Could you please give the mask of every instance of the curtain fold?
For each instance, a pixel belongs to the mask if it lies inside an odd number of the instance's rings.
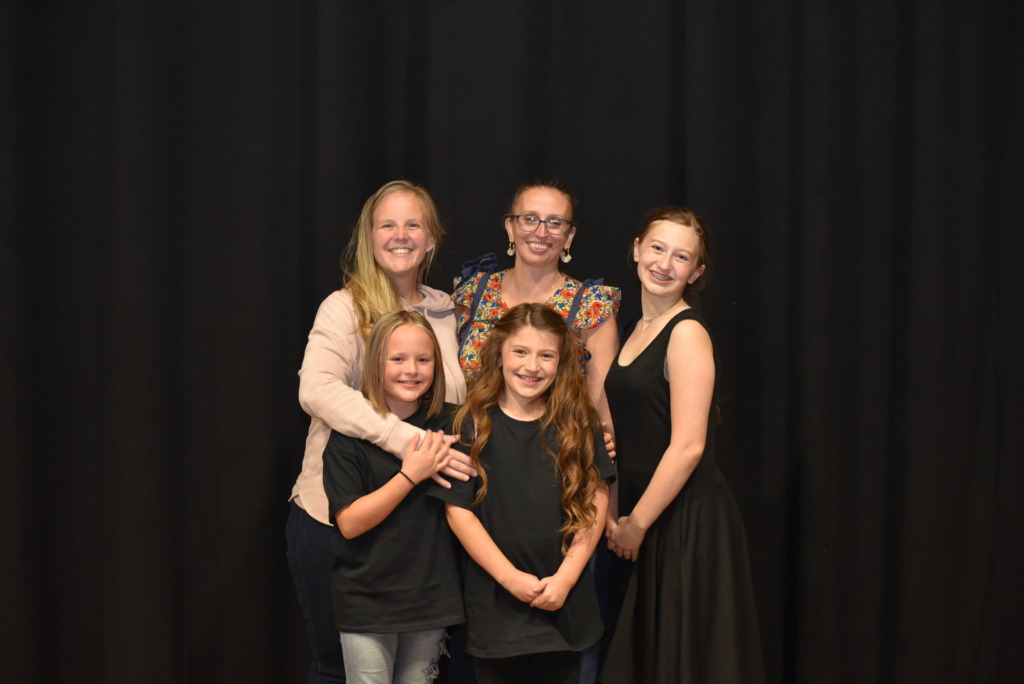
[[[307,666],[305,635],[283,553],[287,498],[300,464],[307,420],[298,405],[296,372],[316,307],[340,282],[338,259],[364,199],[380,185],[399,176],[427,185],[449,229],[430,283],[446,289],[461,260],[505,247],[501,218],[517,184],[534,175],[558,175],[581,199],[570,273],[623,286],[625,322],[639,315],[638,289],[628,251],[640,215],[661,203],[687,204],[706,220],[712,236],[714,272],[702,305],[715,335],[723,413],[718,456],[746,518],[768,678],[773,682],[999,682],[1024,677],[1021,532],[1024,438],[1024,237],[1024,93],[1023,16],[1017,3],[670,2],[448,3],[254,0],[250,2],[9,3],[0,10],[0,399],[0,499],[8,549],[0,561],[7,590],[0,618],[0,671],[8,681],[298,681]]]

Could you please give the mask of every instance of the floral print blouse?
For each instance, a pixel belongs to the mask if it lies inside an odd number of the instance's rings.
[[[490,274],[479,272],[466,279],[456,279],[455,288],[452,298],[458,309],[458,330],[462,330],[468,316],[473,297],[482,278],[489,277],[489,281],[481,298],[473,320],[460,340],[459,360],[467,381],[471,382],[478,372],[480,363],[480,352],[496,321],[509,310],[501,295],[501,283],[508,270],[502,270]],[[577,342],[580,362],[585,365],[592,356],[583,343],[583,331],[592,328],[617,315],[621,301],[621,292],[619,288],[593,284],[586,287],[575,319],[569,327]],[[565,275],[564,281],[546,303],[564,318],[569,315],[573,300],[584,283]]]

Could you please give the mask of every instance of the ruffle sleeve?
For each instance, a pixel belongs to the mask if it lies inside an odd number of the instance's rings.
[[[573,327],[582,330],[593,328],[608,320],[617,316],[621,303],[621,288],[599,284],[586,285],[576,316]]]

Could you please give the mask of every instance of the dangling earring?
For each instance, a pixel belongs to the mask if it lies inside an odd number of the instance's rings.
[[[509,241],[508,247],[506,251],[507,255],[511,257],[515,255],[516,251],[515,245],[514,242]]]
[[[561,263],[568,263],[572,260],[572,256],[571,256],[568,248],[564,248],[560,256]]]

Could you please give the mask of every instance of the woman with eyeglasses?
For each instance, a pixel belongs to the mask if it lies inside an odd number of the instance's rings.
[[[563,273],[559,264],[572,261],[570,249],[577,232],[575,217],[576,199],[565,185],[554,179],[537,179],[525,183],[516,190],[504,221],[508,241],[507,254],[515,259],[513,268],[498,270],[493,253],[465,265],[455,284],[453,298],[457,309],[461,367],[471,385],[480,369],[480,353],[496,322],[515,305],[528,302],[545,304],[561,315],[573,337],[585,375],[587,391],[605,430],[606,450],[614,457],[613,427],[603,385],[605,377],[618,350],[619,340],[616,318],[622,296],[619,288],[604,285],[602,280],[582,282]],[[580,664],[580,684],[595,682],[599,645],[585,652]],[[468,680],[461,652],[463,634],[453,638],[452,666]],[[604,577],[604,566],[597,567],[596,556],[591,561],[591,569],[599,579]]]
[[[611,432],[612,425],[603,386],[605,377],[618,348],[618,328],[615,320],[621,300],[620,290],[597,281],[582,282],[563,273],[558,266],[572,260],[570,249],[578,228],[573,220],[576,201],[571,192],[559,180],[543,179],[528,182],[517,189],[504,222],[508,238],[507,254],[515,258],[514,267],[504,270],[495,270],[493,259],[484,258],[465,269],[457,280],[453,298],[458,311],[460,363],[468,381],[472,383],[479,369],[481,348],[497,320],[515,305],[526,302],[546,304],[562,316],[574,337],[586,377],[588,393],[607,431]]]

